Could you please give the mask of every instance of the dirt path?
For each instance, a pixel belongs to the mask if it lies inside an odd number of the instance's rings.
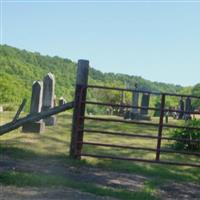
[[[200,186],[195,184],[187,183],[183,184],[179,183],[175,183],[171,182],[172,183],[162,185],[160,188],[160,193],[159,195],[161,199],[168,200],[200,200]]]
[[[10,170],[10,169],[18,171],[29,172],[33,172],[40,173],[48,175],[55,175],[64,177],[69,178],[76,181],[90,183],[104,187],[113,188],[123,188],[130,191],[137,191],[144,187],[145,181],[150,180],[150,177],[141,176],[136,174],[114,172],[108,171],[103,170],[98,168],[76,167],[68,165],[69,164],[60,163],[56,160],[50,160],[44,161],[38,159],[29,161],[23,160],[19,160],[12,162],[8,160],[1,163],[0,171]],[[88,194],[83,194],[74,190],[63,188],[44,188],[46,189],[28,187],[24,188],[20,188],[21,192],[20,191],[18,195],[18,189],[16,189],[16,196],[10,191],[15,191],[15,188],[9,187],[2,187],[1,199],[13,199],[17,200],[26,199],[25,197],[30,191],[30,194],[35,194],[28,199],[40,200],[41,199],[52,199],[60,196],[56,194],[64,194],[59,198],[55,198],[56,199],[74,199],[88,199],[86,200],[94,199],[113,199],[111,198],[102,198],[98,197]],[[170,182],[164,184],[157,188],[157,196],[164,200],[200,200],[200,185],[195,184],[183,183],[174,183]],[[52,198],[47,198],[50,194]],[[8,198],[5,198],[6,194]]]
[[[31,160],[33,161],[17,160],[19,161],[11,162],[9,161],[5,162],[4,167],[5,165],[4,170],[6,170],[13,169],[17,171],[21,171],[30,173],[34,172],[41,173],[47,175],[49,175],[64,176],[73,180],[76,181],[91,183],[98,185],[114,188],[119,188],[124,189],[122,188],[132,191],[136,191],[143,187],[144,183],[147,179],[146,177],[128,173],[122,173],[107,171],[98,168],[78,167],[71,166],[67,164],[59,163],[56,161],[52,161],[54,160],[49,161]],[[0,169],[2,168],[1,166]]]
[[[23,187],[5,186],[0,186],[0,200],[115,200],[115,199],[107,197],[98,197],[94,195],[82,192],[72,189],[64,187],[58,187],[60,188],[54,187],[47,188],[27,187]]]

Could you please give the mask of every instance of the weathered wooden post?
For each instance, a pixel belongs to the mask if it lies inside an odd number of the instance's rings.
[[[88,76],[89,68],[89,61],[87,60],[78,60],[77,74],[76,83],[75,93],[74,106],[73,116],[72,129],[71,138],[70,153],[70,157],[76,159],[80,159],[81,157],[80,155],[81,153],[83,138],[84,121],[85,107],[85,103],[87,91]]]

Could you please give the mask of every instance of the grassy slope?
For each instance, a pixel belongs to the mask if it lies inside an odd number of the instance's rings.
[[[78,181],[69,178],[64,178],[59,175],[47,175],[36,170],[31,172],[12,170],[0,173],[0,184],[22,186],[26,185],[43,187],[44,186],[66,186],[78,189],[82,191],[93,193],[99,195],[106,195],[119,198],[120,199],[156,199],[154,195],[161,183],[164,184],[171,181],[176,182],[192,182],[200,184],[200,169],[185,167],[168,166],[164,165],[146,164],[134,162],[114,161],[103,159],[84,158],[82,161],[73,161],[68,158],[69,145],[70,139],[71,117],[70,113],[60,114],[58,118],[58,125],[55,127],[46,128],[46,132],[40,135],[36,134],[24,134],[17,130],[0,137],[0,152],[7,160],[7,157],[12,160],[19,160],[28,162],[37,159],[42,163],[51,163],[55,162],[63,165],[79,167],[97,167],[109,171],[123,172],[133,174],[141,175],[149,178],[141,190],[133,192],[122,188],[109,188],[89,183]],[[153,147],[156,142],[139,139],[134,139],[115,137],[103,137],[97,134],[93,135],[85,133],[85,140],[92,141],[117,143],[121,143],[129,145],[149,146]],[[140,127],[132,125],[125,125],[109,123],[101,123],[103,122],[93,123],[87,122],[85,126],[95,128],[100,127],[101,129],[118,130],[141,133],[145,133],[156,134],[155,130],[144,129]],[[152,153],[145,153],[127,150],[109,149],[109,154],[132,157],[131,156],[150,158],[154,158],[156,156]],[[100,153],[108,154],[107,148],[99,147],[85,146],[83,151],[94,153]],[[184,156],[167,156],[166,154],[165,159],[187,160],[188,157]],[[0,116],[1,123],[6,121],[12,116],[12,112],[8,115]],[[191,162],[197,160],[196,158],[190,158]]]

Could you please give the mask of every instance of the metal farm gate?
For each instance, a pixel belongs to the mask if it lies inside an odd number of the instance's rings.
[[[190,95],[186,95],[171,93],[162,93],[128,89],[109,87],[93,85],[87,85],[88,73],[88,64],[89,63],[85,62],[80,65],[79,62],[78,70],[82,75],[77,79],[75,97],[74,106],[73,125],[70,154],[72,158],[79,159],[82,157],[87,157],[102,158],[122,160],[135,161],[164,164],[179,165],[185,166],[200,167],[200,162],[180,162],[167,160],[163,160],[159,157],[164,153],[192,156],[200,158],[200,153],[196,151],[180,150],[176,150],[172,148],[166,148],[162,147],[162,141],[171,141],[188,142],[196,144],[200,144],[200,139],[185,138],[175,137],[171,137],[163,135],[163,129],[184,129],[196,131],[200,131],[200,128],[183,126],[181,125],[164,123],[165,113],[168,112],[173,112],[191,115],[200,114],[200,112],[188,111],[183,111],[179,109],[171,109],[166,107],[166,98],[169,96],[179,98],[200,99],[200,97]],[[155,95],[160,97],[160,108],[151,107],[147,107],[139,106],[135,107],[131,105],[116,104],[107,102],[96,102],[87,100],[87,89],[98,90],[110,91],[127,92],[135,92],[143,94],[146,93],[150,95]],[[90,105],[91,105],[106,106],[106,107],[110,106],[114,108],[139,109],[144,109],[154,111],[159,111],[159,122],[149,122],[141,120],[127,120],[122,118],[100,117],[91,116],[85,114],[86,105]],[[95,122],[106,122],[109,124],[110,122],[115,123],[134,124],[149,127],[153,127],[157,128],[157,135],[131,133],[115,131],[103,130],[97,128],[93,129],[84,127],[84,122],[88,120],[92,120],[95,124]],[[130,146],[119,144],[105,143],[88,141],[84,141],[84,135],[89,133],[94,134],[101,134],[103,138],[110,135],[114,136],[125,137],[129,137],[132,141],[136,138],[141,138],[149,140],[156,140],[156,144],[155,148],[145,147],[141,146]],[[83,152],[83,147],[85,145],[105,147],[119,148],[124,149],[130,149],[135,151],[154,152],[155,154],[154,159],[148,159],[129,157],[106,155],[102,154],[86,153]],[[81,76],[84,74],[86,76]]]

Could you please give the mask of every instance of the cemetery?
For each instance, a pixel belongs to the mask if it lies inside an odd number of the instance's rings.
[[[40,184],[44,186],[59,184],[96,195],[110,196],[117,199],[162,199],[162,191],[170,197],[180,199],[186,195],[192,196],[189,191],[193,191],[195,197],[199,195],[200,166],[199,139],[200,128],[194,120],[200,113],[192,109],[191,103],[193,99],[199,99],[200,97],[186,94],[163,93],[141,90],[137,84],[132,89],[94,85],[88,85],[89,61],[80,59],[78,62],[74,95],[74,101],[69,101],[61,97],[55,98],[55,90],[56,80],[54,74],[48,72],[42,79],[33,81],[30,108],[28,115],[22,113],[27,101],[23,100],[15,115],[6,117],[6,112],[1,112],[1,117],[4,116],[0,129],[1,145],[1,157],[0,179],[9,185],[12,181],[20,185],[36,186]],[[119,94],[121,100],[117,103],[90,100],[87,96],[88,90],[108,92],[116,90]],[[103,114],[88,113],[87,105],[105,107]],[[166,107],[165,103],[168,96],[176,96],[178,104],[175,108]],[[160,97],[160,107],[152,107],[150,99]],[[145,182],[151,184],[159,192],[155,193],[150,191],[150,187]],[[186,183],[189,190],[183,192],[184,184],[188,181],[192,182],[192,185]],[[130,93],[131,104],[127,103],[126,99],[127,93]],[[33,177],[28,174],[34,170],[37,172]],[[178,130],[172,135],[173,129]],[[177,180],[181,183],[173,184]],[[85,199],[95,198],[91,196]],[[158,113],[155,118],[154,112]],[[140,184],[143,189],[138,188]],[[76,178],[81,181],[76,182]],[[118,187],[123,188],[118,191]]]
[[[200,54],[200,0],[57,0],[0,0],[0,200],[200,200]]]

